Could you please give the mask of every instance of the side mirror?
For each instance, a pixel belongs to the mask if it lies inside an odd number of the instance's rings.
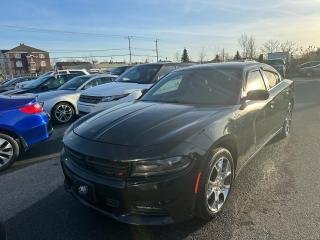
[[[246,98],[245,96],[245,100],[261,101],[266,100],[269,98],[269,92],[266,90],[253,90],[248,92]]]

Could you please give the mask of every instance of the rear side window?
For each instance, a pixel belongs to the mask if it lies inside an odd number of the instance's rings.
[[[280,78],[279,78],[278,74],[277,74],[273,72],[264,70],[264,73],[267,79],[267,81],[270,89],[271,88],[275,86],[280,82]]]
[[[245,96],[249,91],[256,90],[266,90],[266,87],[263,79],[261,74],[259,70],[255,71],[249,72],[247,79],[246,85],[244,90]]]

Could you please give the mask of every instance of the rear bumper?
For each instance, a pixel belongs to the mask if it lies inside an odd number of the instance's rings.
[[[65,178],[65,189],[84,205],[94,209],[120,222],[137,225],[164,225],[183,221],[192,217],[194,212],[195,195],[193,191],[194,189],[195,171],[191,168],[184,172],[176,175],[152,181],[136,182],[124,181],[106,178],[100,175],[94,174],[73,164],[70,160],[66,160],[63,152],[61,158],[61,163]],[[79,189],[85,185],[88,189],[85,194],[81,193]]]
[[[53,128],[51,123],[50,116],[46,113],[41,113],[39,114],[31,115],[22,122],[19,125],[18,133],[23,139],[26,145],[28,146],[36,144],[49,138],[49,137],[53,132]]]

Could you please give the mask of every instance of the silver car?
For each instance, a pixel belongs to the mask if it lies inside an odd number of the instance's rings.
[[[107,74],[101,74],[99,75],[86,75],[78,76],[72,79],[66,83],[56,90],[43,93],[39,94],[38,97],[39,102],[43,105],[43,107],[51,116],[53,121],[58,124],[68,123],[68,122],[72,121],[75,116],[78,115],[77,102],[82,91],[95,86],[113,81],[118,77],[113,75]]]

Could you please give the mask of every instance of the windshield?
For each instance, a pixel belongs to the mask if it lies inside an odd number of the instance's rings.
[[[277,59],[275,60],[269,60],[266,62],[270,65],[284,65],[284,61],[281,59]]]
[[[10,86],[13,84],[17,83],[18,82],[20,78],[16,78],[12,79],[0,85],[1,87],[5,87]]]
[[[158,64],[153,65],[152,64],[148,65],[142,65],[134,67],[133,67],[126,72],[115,81],[120,82],[127,82],[143,84],[151,84],[156,74],[157,74],[161,67],[162,66]]]
[[[80,87],[89,79],[93,77],[93,76],[88,75],[85,75],[81,76],[75,77],[63,85],[58,89],[62,90],[76,90]]]
[[[42,84],[44,82],[49,78],[51,77],[49,76],[42,76],[38,78],[32,82],[22,87],[25,88],[35,88]]]
[[[171,103],[189,104],[212,105],[231,105],[236,104],[241,88],[241,71],[236,69],[225,69],[212,68],[208,69],[200,69],[184,70],[172,73],[165,77],[140,99],[144,101],[162,102]]]
[[[121,74],[125,72],[128,67],[126,66],[121,67],[113,68],[111,71],[111,75],[116,75],[120,76]]]

